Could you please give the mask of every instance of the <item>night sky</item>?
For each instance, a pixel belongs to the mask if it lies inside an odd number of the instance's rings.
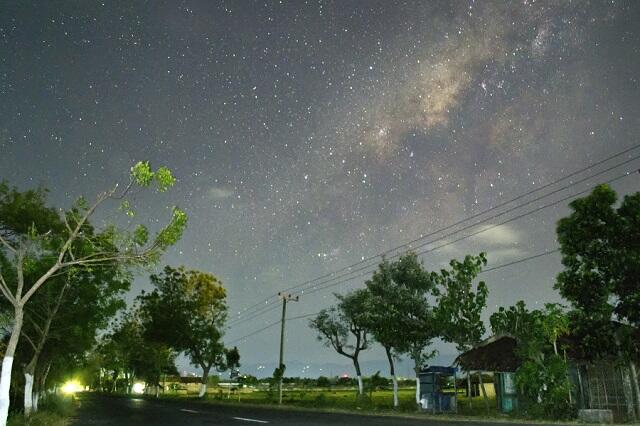
[[[279,329],[276,325],[241,341],[236,340],[279,319],[279,308],[271,309],[275,292],[345,267],[504,202],[639,143],[640,123],[640,3],[633,1],[494,1],[200,1],[40,1],[0,1],[0,175],[19,187],[47,186],[54,205],[67,208],[78,195],[92,196],[117,181],[125,181],[131,164],[141,159],[172,168],[179,182],[168,194],[142,194],[135,200],[140,220],[168,221],[166,206],[179,205],[189,214],[189,227],[180,243],[165,256],[162,262],[210,271],[220,277],[228,290],[231,320],[226,340],[240,346],[243,363],[276,362]],[[555,249],[555,222],[567,212],[566,201],[423,255],[427,268],[440,268],[450,258],[486,250],[490,268]],[[557,252],[483,274],[490,290],[488,314],[498,305],[510,305],[523,298],[530,306],[560,299],[552,286],[560,266]],[[288,322],[287,359],[303,362],[347,361],[315,341],[305,319]],[[334,302],[333,294],[363,285],[364,275],[342,284],[304,295],[289,307],[290,316],[306,315]],[[482,223],[485,227],[640,167],[638,159],[517,211]],[[637,173],[612,183],[621,195],[639,189],[640,178]],[[640,154],[640,149],[575,177],[573,181]],[[149,286],[144,270],[136,279],[130,298]],[[111,209],[96,219],[126,220]],[[260,301],[265,313],[246,321]],[[383,359],[381,352],[370,351],[364,359]],[[443,354],[452,348],[437,344]],[[446,237],[449,242],[466,233]]]

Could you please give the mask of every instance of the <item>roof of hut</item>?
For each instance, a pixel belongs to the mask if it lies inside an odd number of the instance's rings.
[[[460,366],[467,371],[515,372],[522,363],[516,355],[517,341],[513,336],[507,335],[495,335],[483,341],[475,347],[459,355],[455,360],[455,364]]]

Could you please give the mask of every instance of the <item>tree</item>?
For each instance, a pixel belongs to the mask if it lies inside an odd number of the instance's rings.
[[[318,332],[318,340],[323,341],[326,346],[331,346],[338,353],[350,359],[353,363],[356,373],[358,384],[358,393],[361,397],[364,392],[359,358],[360,352],[368,348],[368,332],[364,325],[364,319],[367,294],[365,290],[357,290],[345,296],[335,295],[339,300],[339,306],[321,310],[309,323],[310,327]]]
[[[150,276],[151,282],[156,287],[153,292],[140,296],[142,313],[145,324],[152,324],[145,327],[153,333],[147,335],[151,340],[168,344],[179,352],[185,352],[193,364],[199,366],[202,370],[200,397],[205,397],[210,369],[215,368],[222,371],[227,368],[225,355],[235,355],[226,350],[222,342],[223,328],[227,313],[226,292],[221,283],[214,275],[204,272],[166,266],[161,274]]]
[[[571,214],[558,222],[557,233],[561,251],[564,270],[558,275],[555,286],[573,307],[570,317],[572,333],[580,343],[582,351],[593,359],[608,357],[626,358],[629,362],[629,369],[623,368],[624,388],[627,398],[631,399],[633,385],[638,391],[637,374],[634,361],[640,357],[640,262],[640,192],[625,196],[617,209],[617,193],[607,185],[597,185],[589,196],[570,202]],[[636,416],[630,404],[627,413],[632,420]],[[636,399],[640,405],[640,396]]]
[[[448,342],[454,343],[460,353],[470,349],[480,342],[485,332],[485,327],[481,319],[482,310],[486,307],[486,301],[488,294],[488,288],[484,282],[480,280],[474,292],[473,282],[487,262],[485,254],[481,253],[477,256],[466,255],[462,262],[454,259],[450,261],[451,271],[443,269],[439,272],[431,275],[441,288],[436,311],[437,322],[443,327],[443,339]],[[488,409],[488,402],[484,386],[481,380],[481,386],[485,403]],[[467,375],[468,390],[470,391],[470,376]]]
[[[382,345],[386,354],[393,383],[393,401],[394,407],[398,407],[399,403],[398,396],[398,384],[395,372],[395,364],[394,360],[406,347],[405,334],[406,330],[404,321],[405,303],[401,289],[393,280],[393,266],[384,258],[370,279],[365,282],[368,295],[366,299],[367,307],[365,319],[365,325],[371,332],[376,341]]]
[[[615,329],[613,319],[636,328],[640,327],[640,192],[625,196],[620,206],[616,208],[617,194],[607,185],[599,185],[586,197],[570,202],[571,214],[558,222],[557,231],[564,269],[558,276],[555,286],[564,298],[570,302],[574,310],[571,314],[571,328],[579,339],[584,353],[597,357],[616,356],[619,351],[632,358],[638,358],[637,348],[628,335],[619,335],[630,328]],[[610,345],[615,341],[619,341],[622,345]]]
[[[18,357],[24,366],[25,384],[24,398],[25,402],[24,410],[27,415],[32,409],[37,409],[37,402],[45,384],[47,377],[38,377],[36,373],[49,371],[50,367],[38,369],[40,362],[57,362],[63,354],[82,354],[94,345],[97,330],[106,327],[109,319],[115,315],[117,311],[124,307],[123,294],[129,287],[129,280],[117,273],[116,268],[110,267],[88,269],[69,269],[66,274],[52,278],[50,283],[35,294],[30,302],[25,308],[25,324],[22,330],[22,334],[28,344],[18,348]],[[82,326],[76,327],[79,322]]]
[[[423,264],[419,260],[415,252],[408,252],[392,264],[392,274],[393,280],[399,288],[399,297],[401,298],[403,307],[400,312],[403,328],[404,344],[400,351],[408,355],[413,360],[416,384],[416,403],[420,405],[420,382],[419,375],[422,369],[426,367],[429,360],[436,354],[436,350],[429,350],[432,340],[439,336],[439,331],[435,318],[435,312],[430,299],[438,293],[432,274],[425,270]]]
[[[162,252],[178,241],[186,225],[186,214],[181,210],[174,207],[171,221],[149,243],[149,231],[142,225],[137,226],[133,232],[109,224],[99,232],[95,232],[89,224],[90,218],[107,200],[122,200],[121,208],[130,215],[134,214],[127,197],[133,187],[149,187],[154,181],[159,192],[165,191],[174,184],[175,180],[167,168],[162,167],[153,172],[148,163],[139,162],[132,168],[128,184],[120,192],[118,184],[99,194],[91,205],[83,198],[79,199],[70,211],[61,213],[46,205],[46,190],[19,191],[2,182],[0,186],[0,247],[10,258],[10,268],[0,270],[0,291],[13,307],[13,324],[3,360],[0,382],[0,426],[6,425],[9,407],[9,390],[13,360],[23,325],[25,305],[51,278],[71,268],[88,268],[109,265],[129,266],[144,265],[157,260]],[[49,266],[44,273],[30,282],[25,282],[25,275],[33,258],[49,258]],[[15,288],[4,276],[15,276]]]
[[[497,334],[509,334],[515,337],[518,343],[517,350],[517,355],[523,363],[516,373],[516,380],[521,392],[531,403],[529,407],[532,411],[539,410],[541,415],[555,419],[572,417],[574,411],[571,402],[571,384],[568,377],[568,367],[565,359],[559,355],[557,341],[560,336],[568,333],[568,318],[562,306],[550,303],[545,305],[544,309],[529,311],[523,301],[519,301],[516,305],[508,309],[501,308],[491,316],[490,321],[493,332]]]
[[[235,375],[233,374],[237,374],[240,366],[240,354],[238,349],[235,345],[233,348],[224,348],[225,358],[225,368],[230,370],[231,379]]]

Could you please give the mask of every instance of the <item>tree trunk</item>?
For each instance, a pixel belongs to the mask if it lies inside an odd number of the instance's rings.
[[[634,407],[632,383],[630,378],[630,374],[629,368],[621,367],[621,371],[623,387],[623,392],[626,404],[627,416],[627,420],[635,424],[636,416]]]
[[[420,383],[420,377],[421,366],[418,357],[414,356],[414,370],[416,381],[416,392],[415,396],[416,400],[416,404],[420,407],[421,394]]]
[[[33,403],[33,411],[36,412],[38,411],[38,406],[40,398],[42,394],[45,390],[45,385],[47,377],[48,376],[51,364],[51,361],[49,361],[45,369],[38,374],[36,369],[36,374],[34,374],[34,378],[35,378],[34,382]]]
[[[480,387],[483,395],[483,398],[485,406],[487,413],[488,415],[489,413],[490,408],[489,407],[489,403],[488,399],[482,376],[482,372],[479,372],[478,374]]]
[[[385,348],[385,349],[389,363],[390,369],[390,374],[392,378],[393,386],[393,405],[395,409],[399,406],[398,395],[398,386],[397,379],[395,373],[393,358],[391,352],[390,348]]]
[[[353,360],[354,366],[356,373],[358,384],[358,395],[361,396],[364,394],[363,382],[362,377],[360,366],[357,357],[354,357]]]
[[[468,404],[470,411],[472,408],[472,396],[471,377],[471,373],[469,372],[467,372],[467,384],[468,400]]]
[[[30,371],[25,370],[24,375],[25,379],[24,396],[24,415],[29,416],[33,409],[33,391],[34,379],[33,372],[28,372]]]
[[[44,338],[42,338],[39,343],[37,348],[35,348],[34,354],[30,361],[24,368],[25,383],[24,394],[24,413],[27,417],[34,408],[33,396],[34,394],[34,377],[36,374],[36,370],[40,352],[44,344]]]
[[[14,306],[14,321],[13,328],[5,353],[2,364],[2,368],[0,378],[0,426],[6,426],[9,409],[9,395],[13,362],[14,356],[21,332],[23,321],[23,310],[22,306],[18,304],[17,306]]]
[[[201,384],[199,394],[199,398],[202,398],[206,396],[207,389],[208,379],[210,369],[210,365],[209,367],[205,366],[203,366],[203,372],[201,380]]]
[[[632,378],[633,386],[635,390],[636,399],[635,403],[637,410],[638,418],[640,418],[640,386],[638,382],[639,382],[640,378],[638,375],[635,364],[634,362],[630,362],[630,367]]]
[[[34,408],[34,377],[36,373],[39,357],[47,340],[52,323],[62,303],[68,284],[67,282],[62,288],[56,299],[53,309],[47,309],[47,317],[40,336],[34,348],[33,356],[24,369],[25,381],[24,406],[24,414],[28,416]]]

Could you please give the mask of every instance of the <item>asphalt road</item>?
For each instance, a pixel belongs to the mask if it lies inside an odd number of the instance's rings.
[[[384,425],[403,426],[431,425],[464,426],[474,426],[485,425],[489,423],[454,422],[442,420],[412,419],[397,417],[315,412],[307,411],[294,411],[237,405],[212,405],[189,401],[174,401],[102,396],[91,394],[80,394],[78,398],[80,405],[76,417],[71,424],[75,426],[104,425],[134,426],[153,425],[230,425],[247,426],[264,424],[275,425],[308,425],[312,426],[329,425],[355,426],[359,425],[374,426]]]

